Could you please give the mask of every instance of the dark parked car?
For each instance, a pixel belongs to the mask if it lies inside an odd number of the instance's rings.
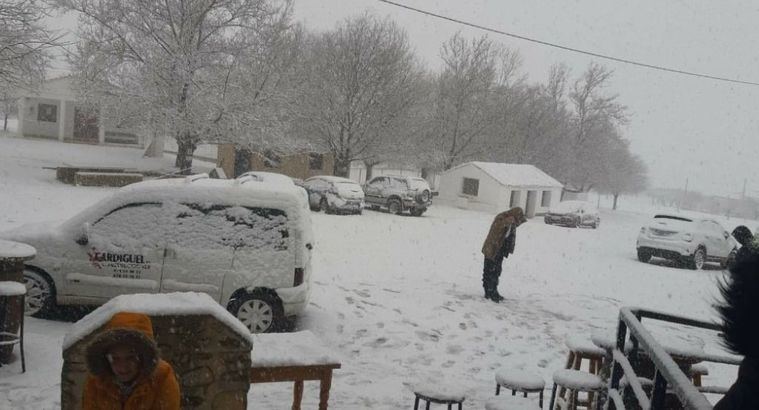
[[[303,186],[307,191],[310,205],[312,210],[317,211],[322,210],[326,213],[348,213],[361,214],[364,206],[364,193],[359,184],[350,179],[332,176],[315,176],[304,181]]]
[[[407,210],[412,216],[421,216],[428,208],[432,203],[433,193],[427,181],[422,178],[417,177],[391,176],[386,175],[373,178],[364,185],[365,198],[367,205],[374,209],[378,209],[381,207],[387,208],[391,214],[400,214]]]
[[[596,229],[600,224],[600,216],[596,207],[587,202],[581,201],[564,201],[550,208],[544,217],[544,223],[549,224],[560,225],[574,227],[588,226]]]

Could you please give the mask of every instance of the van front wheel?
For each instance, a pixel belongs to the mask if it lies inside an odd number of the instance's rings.
[[[274,332],[284,327],[284,315],[281,302],[276,296],[268,294],[264,292],[256,291],[256,292],[245,294],[231,301],[229,305],[228,310],[249,329],[251,333],[267,333]]]

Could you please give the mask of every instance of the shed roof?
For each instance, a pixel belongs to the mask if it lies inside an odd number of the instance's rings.
[[[533,165],[527,164],[511,164],[487,162],[479,162],[475,161],[462,164],[452,169],[456,169],[466,166],[473,166],[478,168],[490,176],[504,186],[522,186],[552,188],[563,188],[561,183]]]

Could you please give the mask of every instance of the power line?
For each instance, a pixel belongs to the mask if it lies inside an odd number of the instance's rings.
[[[759,83],[703,74],[660,66],[612,56],[562,45],[507,32],[439,14],[388,0],[377,0],[380,2],[395,6],[433,17],[464,25],[482,30],[499,34],[522,40],[568,51],[617,62],[662,71],[690,76],[746,85],[759,86]]]

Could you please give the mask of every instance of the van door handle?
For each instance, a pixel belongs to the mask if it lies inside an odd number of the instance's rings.
[[[167,247],[165,248],[164,249],[164,257],[167,258],[177,259],[177,254],[175,250],[173,248]]]
[[[308,250],[312,250],[313,249],[313,245],[310,243],[306,243],[306,245],[305,245]]]

